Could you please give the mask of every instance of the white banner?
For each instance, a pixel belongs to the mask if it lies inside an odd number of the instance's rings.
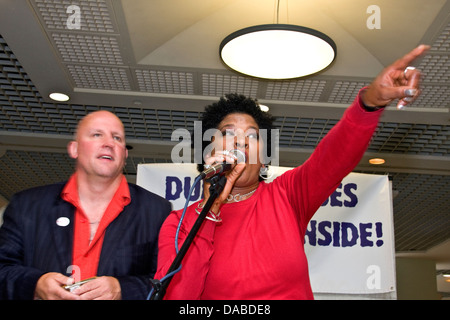
[[[315,214],[309,224],[305,238],[305,249],[308,259],[312,289],[314,293],[361,294],[385,293],[395,291],[395,258],[392,217],[392,204],[390,186],[387,176],[350,173],[342,183]],[[183,208],[191,186],[198,173],[195,164],[144,164],[138,166],[137,177],[137,184],[171,201],[174,210]],[[270,166],[269,175],[273,178],[292,168]],[[193,191],[191,201],[196,202],[203,194],[203,183]]]

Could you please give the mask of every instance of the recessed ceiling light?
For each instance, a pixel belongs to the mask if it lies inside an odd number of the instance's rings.
[[[268,112],[269,111],[269,107],[265,105],[260,104],[258,105],[263,112]]]
[[[373,158],[369,160],[369,163],[375,165],[381,165],[385,163],[385,159],[379,158]]]
[[[51,99],[56,101],[63,102],[68,101],[70,99],[68,95],[61,93],[51,93],[49,96]]]

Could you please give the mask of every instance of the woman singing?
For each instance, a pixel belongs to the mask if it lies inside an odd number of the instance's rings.
[[[421,45],[383,70],[368,87],[363,88],[340,120],[321,141],[309,159],[298,167],[288,171],[269,183],[261,181],[260,173],[266,166],[260,155],[264,145],[260,141],[260,129],[271,130],[273,118],[260,110],[256,101],[238,94],[230,94],[206,108],[202,119],[203,131],[214,128],[219,132],[210,143],[214,148],[204,159],[204,166],[225,162],[236,162],[235,156],[225,151],[235,149],[245,154],[246,163],[237,163],[226,175],[227,180],[224,189],[212,206],[183,261],[181,271],[175,274],[166,291],[164,299],[258,299],[313,299],[304,247],[304,237],[308,222],[327,197],[338,187],[342,179],[353,170],[363,155],[376,128],[384,107],[397,98],[401,108],[415,100],[419,93],[419,71],[409,66],[412,61],[426,51],[429,47]],[[160,231],[158,269],[155,279],[160,279],[166,274],[175,256],[174,240],[182,211],[171,212]],[[208,187],[206,183],[204,198],[188,207],[179,232],[178,245],[182,245],[209,196]]]

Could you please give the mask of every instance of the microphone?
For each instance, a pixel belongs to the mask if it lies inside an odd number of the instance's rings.
[[[232,169],[233,165],[229,163],[224,162],[217,164],[213,165],[207,169],[204,170],[200,175],[201,179],[208,179],[216,175],[224,173],[229,171]],[[235,149],[228,151],[228,154],[232,154],[236,156],[237,160],[236,164],[237,163],[244,163],[246,162],[246,158],[245,153],[239,150]]]

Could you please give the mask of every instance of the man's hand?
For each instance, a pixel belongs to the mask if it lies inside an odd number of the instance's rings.
[[[59,273],[47,273],[40,277],[37,283],[35,291],[35,299],[50,300],[78,300],[80,297],[69,292],[62,287],[65,285],[69,285],[74,283],[74,279],[63,275]]]
[[[421,74],[416,68],[408,68],[414,60],[426,52],[430,47],[426,45],[421,45],[416,48],[384,69],[374,80],[362,94],[362,100],[364,104],[369,107],[379,107],[387,105],[396,99],[400,99],[397,107],[400,109],[412,102],[417,98],[420,93],[419,87]]]
[[[99,277],[95,279],[84,284],[77,289],[72,292],[76,295],[82,300],[121,300],[121,289],[119,281],[116,278],[104,276],[105,277]]]

